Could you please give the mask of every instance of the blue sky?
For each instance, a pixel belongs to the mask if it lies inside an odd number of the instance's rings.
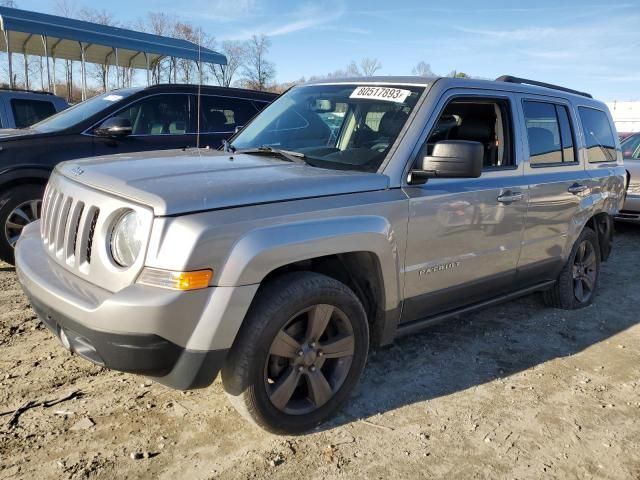
[[[382,63],[381,74],[410,74],[414,65],[423,59],[436,73],[445,74],[455,69],[479,77],[494,78],[504,73],[551,82],[590,92],[602,100],[640,100],[640,1],[555,1],[543,0],[524,2],[493,1],[482,2],[467,0],[432,2],[424,0],[401,1],[379,0],[156,0],[150,1],[112,0],[108,3],[91,0],[78,0],[77,5],[110,10],[122,22],[133,22],[148,11],[163,11],[179,19],[187,20],[200,25],[219,40],[248,38],[255,33],[265,33],[273,39],[270,59],[276,63],[278,81],[290,81],[343,68],[352,60],[358,61],[364,57],[377,57]],[[19,7],[55,14],[55,0],[18,0]]]

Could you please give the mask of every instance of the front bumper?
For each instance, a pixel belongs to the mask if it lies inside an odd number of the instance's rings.
[[[635,223],[640,223],[640,194],[627,194],[624,204],[623,208],[615,217],[616,220],[621,221]]]
[[[180,390],[206,387],[213,382],[224,363],[226,356],[257,287],[215,287],[189,292],[179,292],[135,284],[113,293],[97,287],[67,271],[50,258],[42,245],[38,228],[38,221],[24,229],[16,249],[16,269],[19,280],[37,315],[65,346],[89,361],[108,368],[151,376],[161,383]]]

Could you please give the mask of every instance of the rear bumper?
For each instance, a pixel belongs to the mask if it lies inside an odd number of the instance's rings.
[[[623,208],[615,217],[616,220],[620,221],[636,223],[640,223],[640,194],[628,194],[625,200]]]
[[[154,377],[160,383],[182,390],[206,387],[214,381],[224,362],[246,310],[257,287],[211,288],[189,292],[179,292],[133,284],[118,292],[113,293],[97,287],[67,271],[50,259],[42,246],[36,222],[25,229],[16,249],[16,268],[18,279],[38,316],[64,346],[91,362],[112,369]]]

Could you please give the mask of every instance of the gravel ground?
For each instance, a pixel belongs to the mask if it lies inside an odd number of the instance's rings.
[[[0,265],[0,413],[11,412],[27,402],[54,400],[79,391],[78,397],[50,406],[38,406],[22,412],[15,427],[9,427],[11,413],[0,416],[0,479],[117,478],[406,478],[609,478],[640,479],[640,279],[640,228],[620,226],[612,258],[602,269],[599,294],[591,308],[569,312],[544,308],[537,294],[434,327],[416,336],[399,339],[393,346],[372,352],[364,377],[348,405],[332,423],[309,435],[297,437],[278,437],[264,433],[243,421],[227,403],[219,381],[206,390],[179,393],[140,377],[101,369],[65,351],[39,323],[23,296],[12,268]]]

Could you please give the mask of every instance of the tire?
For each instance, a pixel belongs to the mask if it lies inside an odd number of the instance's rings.
[[[369,342],[369,331],[365,311],[357,296],[344,284],[327,276],[310,272],[295,272],[278,277],[261,287],[237,336],[222,371],[222,381],[229,399],[239,413],[261,428],[276,434],[300,434],[312,429],[333,415],[343,403],[359,380],[366,362]],[[327,319],[323,328],[314,328],[322,323]]]
[[[586,227],[582,232],[574,245],[567,261],[553,287],[543,293],[544,302],[549,306],[569,310],[583,308],[591,304],[596,291],[601,261],[601,256],[597,234],[590,228]],[[587,290],[587,284],[591,284],[591,288]],[[584,295],[579,295],[581,290]]]
[[[17,186],[6,191],[0,197],[0,260],[4,261],[12,265],[14,264],[14,247],[22,227],[40,217],[41,202],[44,190],[43,186],[31,184],[27,184]]]

